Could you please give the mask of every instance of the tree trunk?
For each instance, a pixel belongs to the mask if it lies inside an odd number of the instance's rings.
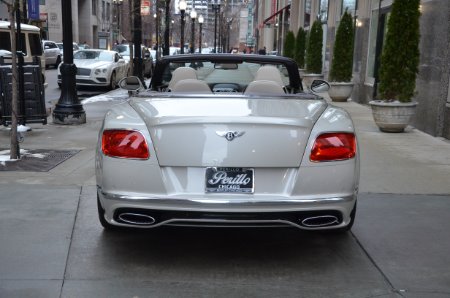
[[[15,10],[17,9],[18,1],[19,0],[15,0],[14,3],[7,4],[8,8],[10,23],[11,46],[12,58],[12,86],[11,119],[11,129],[10,152],[10,159],[18,159],[18,151],[19,149],[17,137],[17,127],[18,121],[17,117],[18,107],[18,80],[17,57],[16,39],[15,24]]]

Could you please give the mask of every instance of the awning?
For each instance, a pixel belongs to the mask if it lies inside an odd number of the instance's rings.
[[[264,24],[268,23],[268,22],[274,18],[279,14],[282,13],[283,10],[286,10],[290,8],[291,4],[289,4],[284,7],[280,9],[269,17],[264,20],[263,23]]]

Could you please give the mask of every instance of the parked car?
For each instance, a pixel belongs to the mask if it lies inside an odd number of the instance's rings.
[[[58,67],[62,60],[62,57],[61,52],[59,48],[55,42],[46,40],[42,40],[42,44],[44,51],[45,61],[45,65],[47,68],[52,65],[56,68]]]
[[[41,64],[42,80],[45,84],[45,61],[44,54],[41,41],[40,33],[40,29],[36,26],[25,24],[21,24],[21,28],[22,36],[24,37],[22,45],[22,49],[17,50],[24,52],[24,62],[29,63],[33,61],[33,57],[37,56],[40,58]],[[4,50],[2,57],[8,57],[8,51],[10,54],[11,48],[10,22],[8,21],[0,21],[0,50]]]
[[[148,78],[152,76],[153,68],[153,60],[152,55],[149,49],[141,44],[141,55],[143,63],[142,72],[143,76],[147,77]],[[127,44],[121,44],[113,46],[113,51],[117,51],[120,55],[122,55],[125,60],[125,61],[130,62],[130,46]],[[133,52],[134,51],[134,47],[132,47]]]
[[[111,89],[115,89],[119,81],[127,75],[128,68],[128,64],[117,52],[97,49],[90,49],[88,50],[80,50],[74,53],[74,63],[77,67],[76,82],[76,86],[103,86],[108,87]],[[60,68],[58,68],[58,84],[60,87],[62,83],[61,78]]]
[[[303,90],[297,64],[292,60],[284,57],[234,54],[191,54],[161,57],[157,63],[148,92],[136,77],[125,78],[119,85],[133,93],[126,102],[113,106],[106,114],[99,135],[96,156],[96,173],[98,213],[101,224],[106,228],[125,227],[152,228],[167,225],[251,227],[288,226],[309,230],[335,229],[340,231],[350,229],[355,218],[359,176],[359,157],[354,126],[347,112],[330,104],[322,98]],[[325,92],[330,87],[324,80],[315,80],[310,87],[313,92]]]
[[[56,43],[58,47],[60,49],[61,57],[62,61],[63,59],[63,42],[58,42]],[[79,51],[79,47],[77,43],[75,42],[73,42],[73,52],[77,51],[78,49]]]

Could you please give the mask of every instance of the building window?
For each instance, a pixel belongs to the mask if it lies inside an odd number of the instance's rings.
[[[46,1],[44,0],[39,0],[39,5],[45,5],[46,3]]]
[[[102,6],[101,15],[102,21],[105,20],[106,16],[105,18],[105,1],[103,0],[102,2]]]
[[[341,11],[341,15],[344,14],[344,13],[346,10],[354,16],[357,8],[357,0],[342,0]]]
[[[106,6],[107,7],[106,10],[106,19],[109,23],[110,19],[111,12],[110,9],[110,3],[107,3]]]
[[[326,23],[328,19],[328,14],[329,0],[321,0],[320,3],[320,8],[319,13],[320,19],[322,23]]]
[[[304,27],[306,28],[310,26],[311,24],[311,0],[306,0],[305,2],[305,6]]]
[[[385,7],[380,10],[376,9],[372,10],[371,21],[369,35],[369,44],[366,76],[366,80],[369,84],[373,84],[378,77],[378,72],[380,64],[380,58],[384,42],[387,29],[387,25],[390,14],[390,7]]]
[[[97,0],[92,0],[92,15],[96,16],[97,14]]]

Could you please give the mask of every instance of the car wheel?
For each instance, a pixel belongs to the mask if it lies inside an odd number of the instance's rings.
[[[116,74],[117,73],[113,72],[110,79],[110,89],[113,90],[116,88]]]
[[[101,224],[105,230],[116,230],[119,228],[113,225],[112,225],[106,221],[105,216],[104,218],[105,211],[101,205],[98,195],[97,193],[97,204],[98,214],[99,220]]]
[[[54,66],[55,66],[55,68],[56,70],[61,62],[61,58],[62,57],[58,56],[56,62]]]

